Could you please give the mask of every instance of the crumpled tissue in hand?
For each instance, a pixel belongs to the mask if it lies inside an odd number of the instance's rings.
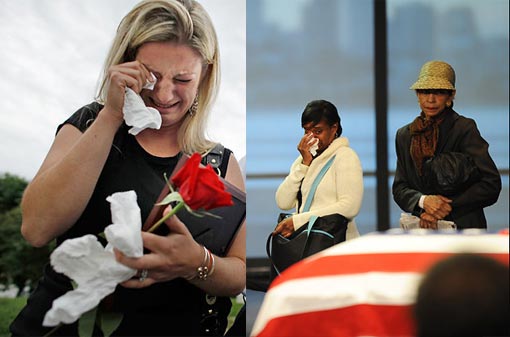
[[[407,213],[401,213],[400,222],[400,227],[405,230],[418,229],[420,229],[420,218],[411,214]],[[443,230],[456,229],[456,224],[452,221],[443,220],[439,220],[438,219],[437,224],[439,230]]]
[[[131,134],[135,135],[147,128],[158,129],[160,128],[162,123],[161,116],[158,110],[154,108],[146,106],[142,98],[136,92],[129,88],[125,88],[125,97],[123,111],[125,121],[127,125],[132,127],[127,131]],[[156,79],[152,73],[153,78],[153,82],[149,82],[142,88],[153,90]]]
[[[314,156],[317,154],[319,139],[315,138],[313,138],[308,144],[313,143],[309,150],[310,154],[311,153],[313,157]]]
[[[111,203],[112,220],[113,224],[105,228],[105,234],[109,243],[106,247],[102,246],[95,236],[90,234],[82,237],[64,241],[51,255],[50,261],[56,271],[64,274],[76,282],[77,287],[53,301],[52,308],[45,314],[43,326],[55,326],[61,323],[68,324],[75,322],[81,315],[97,306],[102,299],[114,291],[118,283],[128,280],[135,275],[137,271],[117,262],[113,252],[113,247],[121,251],[126,255],[132,257],[141,257],[143,253],[143,247],[141,235],[141,216],[134,191],[114,193],[106,199]]]

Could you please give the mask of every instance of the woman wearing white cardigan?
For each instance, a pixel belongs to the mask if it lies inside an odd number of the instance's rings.
[[[323,100],[316,100],[307,104],[301,118],[301,123],[305,133],[297,147],[300,155],[291,166],[290,173],[281,184],[276,193],[276,200],[278,207],[284,210],[296,208],[298,212],[280,222],[274,230],[273,235],[280,234],[285,237],[289,236],[296,230],[308,222],[311,215],[323,216],[335,213],[341,214],[349,220],[346,238],[350,239],[359,236],[354,219],[360,210],[363,194],[363,180],[361,164],[357,154],[351,149],[347,138],[341,137],[342,129],[339,116],[336,107],[330,102]],[[321,169],[332,156],[336,156],[333,163],[320,182],[315,193],[310,209],[306,212],[302,212],[304,202],[307,198],[313,182]],[[297,197],[300,189],[301,193],[301,198]]]

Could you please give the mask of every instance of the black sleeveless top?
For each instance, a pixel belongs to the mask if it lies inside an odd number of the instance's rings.
[[[111,224],[110,204],[106,201],[106,197],[116,192],[132,190],[136,192],[143,223],[149,214],[165,183],[164,174],[170,176],[180,156],[164,158],[154,156],[146,152],[128,132],[129,127],[123,124],[116,134],[110,152],[95,189],[84,211],[73,227],[57,238],[57,246],[67,239],[79,237],[88,234],[97,234],[103,232],[105,227]],[[183,279],[179,278],[168,282],[157,283],[149,287],[141,289],[130,289],[118,286],[108,301],[108,310],[123,313],[124,317],[119,328],[114,332],[113,336],[200,336],[200,322],[204,307],[204,292]],[[11,326],[11,332],[15,335],[42,336],[52,328],[42,327],[42,321],[45,314],[51,307],[53,300],[72,289],[69,278],[54,271],[49,263],[45,268],[43,277],[27,302],[27,306],[22,310]],[[95,102],[80,109],[59,126],[58,130],[65,124],[71,124],[84,132],[93,121],[103,106]],[[52,336],[77,336],[77,323],[60,327]],[[228,161],[231,151],[225,148],[221,172],[226,172]]]

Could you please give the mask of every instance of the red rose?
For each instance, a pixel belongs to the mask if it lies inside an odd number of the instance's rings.
[[[178,190],[185,203],[193,210],[203,209],[208,210],[219,207],[233,205],[232,199],[230,193],[226,192],[224,185],[210,165],[204,167],[200,167],[201,157],[198,153],[194,153],[187,161],[183,167],[172,177],[171,181]]]

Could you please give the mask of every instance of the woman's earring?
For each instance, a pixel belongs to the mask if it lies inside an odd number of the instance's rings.
[[[191,106],[188,111],[190,115],[190,117],[194,117],[192,116],[197,112],[198,108],[198,103],[199,105],[198,99],[198,95],[197,95],[194,100]]]
[[[451,101],[447,101],[449,102],[446,102],[446,107],[450,108],[452,106],[452,102]]]

